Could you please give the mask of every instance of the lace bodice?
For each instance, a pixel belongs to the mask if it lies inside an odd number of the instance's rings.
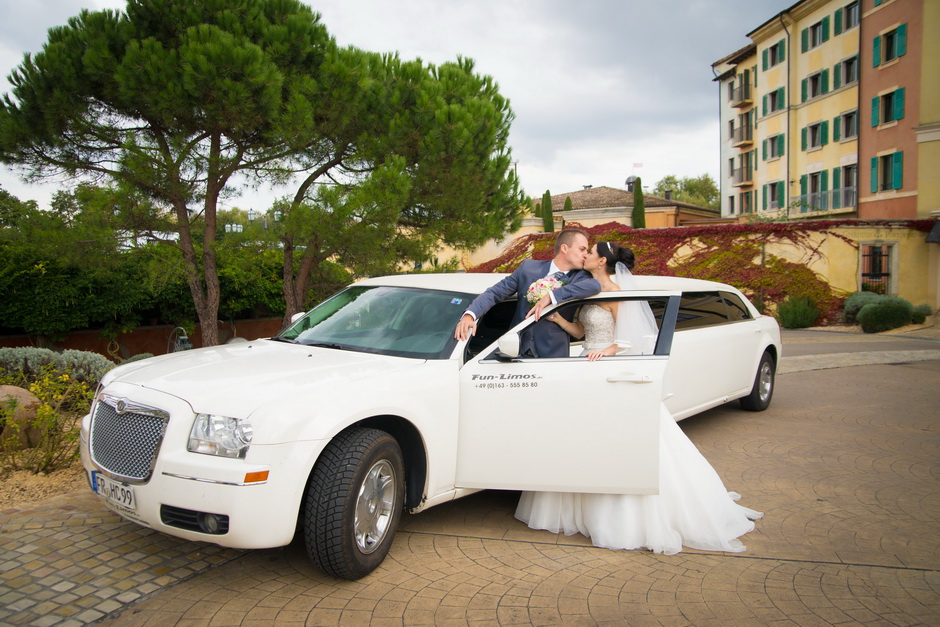
[[[589,303],[583,306],[579,315],[579,319],[585,330],[584,344],[585,348],[605,348],[614,343],[615,331],[615,321],[611,312],[599,305]]]

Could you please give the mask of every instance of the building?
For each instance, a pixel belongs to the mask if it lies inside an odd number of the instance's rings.
[[[720,87],[722,216],[739,218],[752,214],[789,219],[820,218],[904,219],[927,218],[940,209],[940,180],[937,173],[940,156],[940,43],[930,36],[940,30],[940,2],[929,0],[801,0],[748,33],[753,43],[712,64]]]
[[[551,199],[557,227],[573,222],[589,227],[610,222],[619,222],[631,226],[634,200],[632,191],[604,186],[593,187],[589,186],[581,190],[553,195]],[[644,193],[644,204],[646,223],[646,228],[661,228],[681,226],[700,221],[713,221],[721,216],[718,210],[676,200],[670,196],[664,197]],[[540,230],[542,222],[540,218],[529,218]],[[571,210],[564,212],[565,200],[571,198]],[[540,202],[540,198],[534,198],[533,202]]]
[[[783,220],[816,219],[904,220],[940,218],[940,41],[940,3],[936,0],[801,0],[747,33],[753,43],[713,63],[713,70],[720,87],[722,217],[742,220],[754,215]],[[856,288],[898,294],[902,253],[898,238],[859,239]],[[939,253],[933,251],[927,273],[940,274],[935,268]],[[936,303],[936,278],[929,291]]]

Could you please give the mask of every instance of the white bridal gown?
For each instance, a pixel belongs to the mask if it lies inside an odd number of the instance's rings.
[[[590,537],[595,546],[616,549],[647,549],[657,553],[675,554],[685,547],[703,550],[738,552],[746,550],[738,537],[754,529],[753,519],[761,518],[762,513],[740,506],[735,502],[740,496],[726,490],[715,470],[683,432],[662,404],[660,414],[660,493],[656,495],[631,495],[541,492],[523,492],[515,516],[532,528],[570,535],[577,533]],[[614,340],[614,318],[610,312],[597,305],[590,304],[583,307],[580,319],[585,329],[585,350],[610,346]]]

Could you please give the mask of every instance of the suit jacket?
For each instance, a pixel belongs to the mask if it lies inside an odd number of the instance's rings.
[[[479,320],[493,305],[514,295],[518,298],[512,324],[517,324],[523,320],[531,305],[526,299],[526,292],[533,282],[547,275],[551,266],[551,261],[526,260],[510,275],[478,296],[467,309]],[[569,337],[557,324],[546,321],[530,326],[523,335],[521,345],[523,354],[529,353],[536,357],[568,357]],[[573,270],[567,273],[566,284],[553,292],[556,302],[589,296],[600,292],[600,284],[585,270]]]

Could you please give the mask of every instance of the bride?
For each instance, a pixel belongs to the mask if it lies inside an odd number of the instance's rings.
[[[580,533],[590,538],[595,546],[616,549],[648,549],[656,553],[675,554],[684,546],[701,550],[740,552],[746,547],[736,538],[754,529],[753,520],[761,517],[762,513],[737,505],[738,494],[727,491],[714,469],[682,431],[662,403],[660,413],[660,486],[658,495],[632,495],[544,492],[523,492],[515,516],[532,528],[570,535]],[[569,322],[559,315],[547,316],[575,338],[585,338],[583,355],[592,360],[618,354],[652,354],[657,333],[656,321],[649,306],[644,300],[617,304],[609,302],[590,303],[583,306],[576,322]],[[630,273],[635,261],[633,251],[612,242],[599,242],[592,249],[583,266],[601,283],[601,291],[635,290],[635,281]]]

